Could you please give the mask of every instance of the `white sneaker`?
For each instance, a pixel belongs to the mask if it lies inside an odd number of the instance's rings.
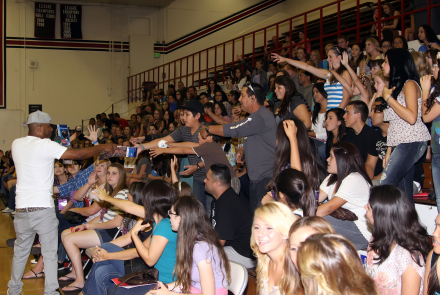
[[[14,211],[10,212],[12,215],[15,215],[16,213],[15,209]]]
[[[7,207],[3,210],[1,211],[4,213],[10,213],[14,211],[14,210],[11,209]]]

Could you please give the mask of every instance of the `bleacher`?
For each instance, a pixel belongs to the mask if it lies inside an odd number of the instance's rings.
[[[340,31],[350,30],[344,33],[350,40],[350,43],[356,43],[357,29],[352,27],[357,24],[357,6],[354,6],[340,11]],[[323,38],[323,47],[330,42],[337,46],[338,30],[338,12],[323,16],[323,35],[333,35]],[[312,40],[320,37],[321,33],[321,28],[320,19],[318,18],[307,22],[307,37],[310,41],[312,50],[321,50],[320,40]],[[377,3],[370,2],[366,2],[359,5],[359,22],[361,26],[372,22],[375,9],[377,9]],[[217,71],[210,70],[208,74],[208,78],[214,78],[218,84],[223,83],[223,66],[219,66]],[[300,42],[298,35],[299,32],[304,31],[304,24],[300,24],[292,27],[292,40],[296,43]],[[371,34],[371,24],[360,28],[360,40],[368,38]],[[264,50],[264,46],[255,47],[255,60],[263,58]],[[252,64],[254,57],[254,52],[248,52],[243,56],[247,63]],[[280,32],[279,42],[284,42],[286,36],[290,35],[289,31]],[[391,2],[398,12],[400,9],[401,1],[395,0]],[[225,65],[226,75],[232,70],[232,64]],[[410,18],[405,16],[405,27],[410,27]],[[266,45],[268,49],[273,45],[272,41],[269,37]],[[202,88],[207,83],[206,78],[202,78],[200,83]],[[240,61],[234,61],[234,68],[241,67]],[[409,7],[411,0],[405,0],[405,7]],[[199,81],[195,80],[194,86],[199,86]]]

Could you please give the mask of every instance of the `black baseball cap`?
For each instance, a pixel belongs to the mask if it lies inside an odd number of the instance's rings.
[[[197,100],[191,99],[192,100],[188,100],[185,104],[180,107],[180,109],[185,109],[192,110],[198,113],[203,114],[204,114],[204,107],[201,102]]]

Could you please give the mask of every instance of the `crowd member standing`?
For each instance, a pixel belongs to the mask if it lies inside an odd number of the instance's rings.
[[[237,151],[236,158],[238,163],[244,163],[244,153],[246,156],[246,164],[250,182],[250,202],[251,210],[254,211],[260,204],[263,197],[266,193],[266,186],[269,182],[273,173],[273,164],[276,145],[276,131],[277,127],[273,114],[263,106],[265,99],[263,87],[256,83],[250,83],[242,88],[240,100],[242,110],[250,114],[249,117],[238,122],[224,125],[208,126],[207,130],[209,133],[226,137],[245,137],[244,148]]]
[[[40,111],[29,114],[27,125],[29,129],[28,136],[14,140],[12,146],[17,174],[16,199],[16,213],[14,221],[14,226],[17,237],[14,247],[14,254],[11,272],[11,279],[8,284],[8,294],[17,295],[21,293],[23,284],[21,281],[23,274],[36,233],[39,235],[45,267],[45,289],[44,294],[59,294],[56,290],[58,289],[57,272],[58,221],[55,214],[53,198],[54,164],[54,159],[73,159],[80,160],[88,158],[103,151],[113,151],[113,145],[101,145],[84,149],[69,149],[49,140],[52,132],[51,119],[49,115]]]
[[[274,53],[272,54],[274,61],[280,63],[285,62],[293,66],[307,71],[321,79],[326,79],[325,88],[328,95],[327,101],[328,99],[327,109],[335,108],[338,107],[344,109],[350,98],[350,94],[332,74],[332,73],[324,69],[318,69],[303,62],[285,58]],[[331,69],[332,69],[342,77],[350,86],[352,82],[351,78],[345,67],[341,63],[343,49],[339,49],[338,47],[334,47],[328,50],[328,61]]]
[[[412,199],[413,191],[414,164],[420,159],[427,149],[427,142],[431,138],[428,130],[421,119],[422,99],[422,95],[419,83],[419,76],[416,70],[413,58],[407,50],[403,49],[391,49],[387,51],[385,61],[383,65],[382,64],[384,75],[389,77],[389,85],[390,89],[384,86],[383,96],[390,107],[384,110],[384,121],[389,121],[390,125],[388,130],[387,143],[388,147],[384,162],[384,171],[383,171],[380,184],[398,185],[406,193],[408,197]]]

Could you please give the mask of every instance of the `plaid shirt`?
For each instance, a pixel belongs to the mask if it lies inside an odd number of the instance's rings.
[[[62,197],[69,197],[72,195],[72,191],[76,191],[87,183],[89,175],[94,171],[94,165],[92,164],[87,168],[83,170],[79,171],[77,175],[66,183],[62,185],[58,186],[58,188],[60,192],[59,196]],[[80,202],[73,201],[74,205],[75,208],[79,208],[84,207],[84,203],[82,201]]]

